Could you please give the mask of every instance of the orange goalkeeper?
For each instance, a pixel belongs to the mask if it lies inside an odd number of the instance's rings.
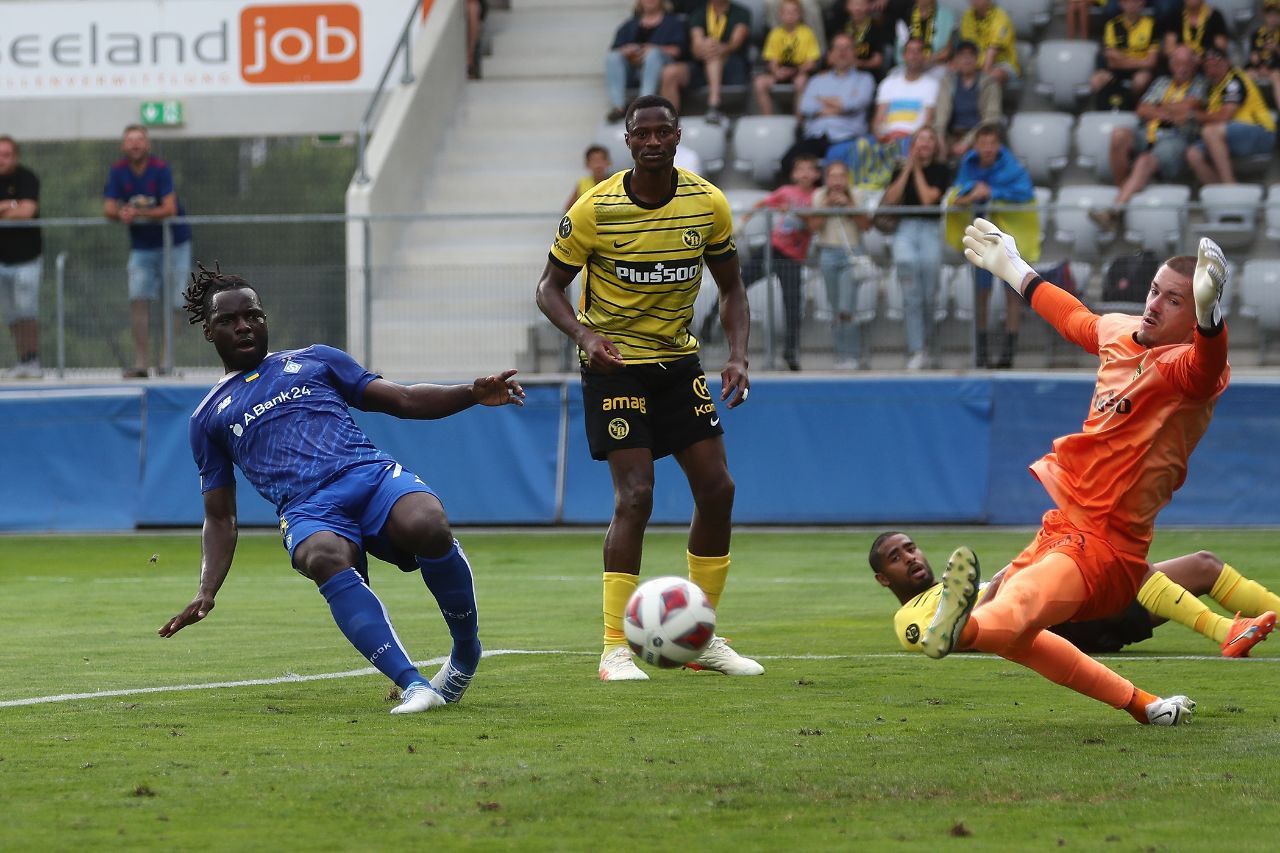
[[[947,563],[939,606],[920,643],[927,656],[940,658],[959,648],[992,652],[1033,669],[1050,680],[1127,712],[1143,724],[1176,725],[1189,720],[1196,704],[1185,696],[1159,697],[1142,690],[1045,628],[1064,622],[1104,618],[1121,612],[1135,597],[1147,571],[1147,557],[1156,516],[1185,480],[1188,458],[1208,427],[1216,401],[1228,385],[1227,333],[1219,302],[1228,277],[1224,256],[1213,240],[1201,239],[1196,257],[1178,256],[1165,261],[1150,283],[1142,316],[1094,314],[1070,294],[1041,279],[1021,258],[1014,239],[980,217],[965,230],[966,259],[1006,282],[1067,340],[1100,357],[1094,396],[1081,431],[1055,440],[1051,451],[1030,467],[1055,503],[1031,544],[1012,562],[998,591],[975,613],[979,577],[978,560],[969,548],[958,548]]]

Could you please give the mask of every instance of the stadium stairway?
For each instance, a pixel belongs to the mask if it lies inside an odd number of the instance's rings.
[[[582,154],[607,108],[603,79],[603,55],[615,29],[631,10],[627,0],[512,0],[510,10],[492,9],[486,23],[486,40],[492,48],[482,62],[482,79],[466,82],[444,145],[436,152],[426,152],[420,211],[438,217],[406,227],[390,268],[381,278],[373,299],[374,360],[382,372],[394,375],[422,374],[422,329],[429,318],[433,337],[431,373],[456,372],[463,376],[520,364],[539,316],[532,295],[566,196],[583,171]]]

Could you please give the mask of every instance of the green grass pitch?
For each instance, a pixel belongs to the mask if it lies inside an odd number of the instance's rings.
[[[191,599],[198,571],[198,534],[0,539],[0,850],[80,849],[531,850],[690,849],[720,850],[1009,849],[1189,850],[1269,849],[1280,829],[1279,636],[1259,646],[1250,661],[1219,660],[1214,644],[1174,624],[1109,664],[1152,692],[1189,694],[1200,703],[1192,726],[1151,729],[1002,660],[967,654],[936,662],[900,653],[889,624],[896,602],[873,581],[864,558],[874,531],[738,532],[720,631],[767,666],[764,677],[742,680],[689,672],[653,672],[650,682],[603,685],[597,681],[600,532],[459,533],[475,566],[485,649],[554,653],[491,656],[462,704],[422,715],[391,717],[382,675],[151,692],[138,689],[350,672],[366,665],[338,633],[319,594],[291,570],[275,536],[246,534],[217,607],[206,621],[164,641],[154,630]],[[374,583],[412,657],[423,661],[447,653],[447,633],[421,579],[375,562]],[[1151,555],[1158,560],[1206,547],[1273,589],[1280,589],[1275,531],[1163,531]],[[1030,540],[1028,531],[912,529],[939,571],[951,547],[965,541],[977,550],[989,575]],[[647,540],[645,577],[684,573],[682,534],[654,531]],[[21,705],[17,699],[113,690],[125,695]]]

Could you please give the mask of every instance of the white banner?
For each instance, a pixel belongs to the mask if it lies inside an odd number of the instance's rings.
[[[299,2],[295,0],[61,0],[57,2],[0,2],[0,100],[68,96],[160,96],[333,91],[371,91],[391,54],[412,4],[406,0],[342,0],[338,2]]]

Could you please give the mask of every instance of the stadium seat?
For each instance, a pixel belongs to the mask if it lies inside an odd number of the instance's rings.
[[[1051,227],[1053,210],[1052,209],[1052,196],[1053,192],[1050,188],[1042,186],[1034,187],[1035,199],[1040,219],[1041,235],[1042,243],[1046,241],[1052,232]]]
[[[1231,33],[1236,36],[1248,36],[1251,24],[1255,17],[1261,19],[1261,4],[1256,0],[1214,0],[1212,6],[1220,11],[1224,18]]]
[[[1129,200],[1125,217],[1125,239],[1157,254],[1166,253],[1181,242],[1183,230],[1185,207],[1190,197],[1190,188],[1184,185],[1164,184],[1152,184]]]
[[[753,257],[769,239],[766,216],[752,216],[744,226],[737,226],[744,214],[752,210],[757,203],[768,195],[768,191],[753,189],[731,189],[723,191],[730,206],[735,223],[736,239],[739,251]]]
[[[1200,189],[1200,201],[1203,206],[1206,222],[1199,230],[1204,235],[1212,238],[1225,248],[1245,248],[1253,242],[1257,231],[1258,211],[1262,201],[1263,188],[1255,184],[1209,184]]]
[[[1099,45],[1094,41],[1071,40],[1045,40],[1040,43],[1035,58],[1037,81],[1036,89],[1038,93],[1051,98],[1057,109],[1075,112],[1081,98],[1089,94],[1089,79],[1094,71]]]
[[[710,177],[720,172],[725,164],[726,134],[723,125],[709,123],[702,117],[681,118],[681,145],[689,147],[699,155],[705,177]]]
[[[1033,181],[1038,184],[1053,183],[1054,175],[1068,164],[1073,119],[1069,114],[1058,112],[1022,112],[1014,115],[1009,131],[1009,146],[1027,168]]]
[[[1056,240],[1071,246],[1070,256],[1073,261],[1082,258],[1096,258],[1100,252],[1100,245],[1113,239],[1110,233],[1100,231],[1088,214],[1090,210],[1110,208],[1119,192],[1114,186],[1096,184],[1064,186],[1058,190],[1054,215]]]
[[[1136,113],[1121,111],[1088,111],[1080,114],[1074,135],[1075,147],[1077,153],[1076,164],[1082,168],[1091,169],[1098,180],[1107,181],[1112,179],[1109,154],[1111,131],[1117,128],[1137,128],[1138,121]]]
[[[999,6],[1008,13],[1013,23],[1017,36],[1021,38],[1034,38],[1038,32],[1050,22],[1052,13],[1052,0],[1000,0]]]
[[[750,11],[751,23],[749,40],[756,45],[762,45],[767,35],[769,28],[767,4],[766,0],[733,0]]]
[[[1265,213],[1265,234],[1270,239],[1280,239],[1280,184],[1272,184],[1267,191]]]
[[[632,155],[626,145],[624,137],[625,128],[622,122],[603,123],[598,126],[594,139],[595,143],[603,146],[608,150],[611,163],[615,169],[627,168],[633,161]]]
[[[1240,313],[1257,319],[1260,341],[1260,356],[1265,358],[1268,341],[1280,332],[1280,261],[1272,259],[1252,259],[1245,262],[1240,287]]]
[[[796,120],[793,116],[769,115],[744,116],[736,122],[733,134],[734,167],[740,171],[750,174],[758,184],[772,184],[779,168],[782,157],[795,141]]]
[[[1021,72],[1021,76],[1008,82],[1004,88],[1002,95],[1002,105],[1005,116],[1009,116],[1017,112],[1025,80],[1034,66],[1035,46],[1029,41],[1016,41],[1015,46]],[[963,14],[963,10],[956,16],[958,17]],[[968,3],[964,8],[968,9]]]

